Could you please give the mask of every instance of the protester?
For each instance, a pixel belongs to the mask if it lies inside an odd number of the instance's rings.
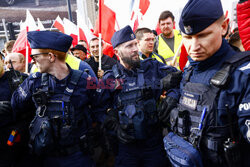
[[[189,0],[182,12],[179,24],[182,33],[184,44],[189,56],[188,58],[190,63],[189,67],[185,68],[184,74],[180,86],[181,95],[178,106],[171,111],[170,116],[170,122],[166,122],[170,125],[171,132],[164,139],[168,156],[173,165],[184,166],[188,166],[223,167],[250,166],[249,156],[250,158],[250,107],[248,107],[250,102],[250,83],[249,76],[250,72],[249,68],[250,58],[250,52],[243,52],[236,54],[228,44],[226,40],[221,37],[227,32],[228,21],[224,18],[222,5],[220,0]],[[182,154],[178,153],[180,150]]]
[[[87,50],[84,46],[80,45],[76,45],[76,46],[70,49],[73,55],[78,58],[82,60],[82,61],[86,59],[87,57]]]
[[[4,55],[4,56],[8,56],[6,55],[12,52],[13,45],[14,47],[15,40],[9,40],[11,41],[7,41],[4,45],[4,49],[2,51]]]
[[[112,70],[107,71],[104,76],[103,79],[104,86],[109,86],[105,89],[102,89],[99,96],[100,100],[99,100],[105,110],[107,108],[107,116],[104,122],[105,129],[116,136],[119,141],[118,152],[115,164],[116,167],[124,166],[129,167],[153,167],[165,167],[167,163],[163,147],[162,136],[161,119],[159,120],[156,107],[156,104],[162,92],[162,88],[160,86],[160,80],[171,73],[177,70],[173,67],[167,66],[157,61],[151,61],[151,59],[146,59],[141,61],[139,57],[136,38],[130,26],[127,26],[115,32],[111,40],[115,53],[120,58],[120,63],[113,66]],[[173,102],[168,106],[174,106],[176,101],[178,89],[168,89],[167,97]],[[178,80],[174,81],[173,87],[177,85]],[[159,117],[161,118],[162,112]]]
[[[181,43],[182,37],[179,31],[174,29],[174,25],[175,23],[173,14],[169,11],[165,11],[161,13],[158,21],[160,29],[162,33],[156,37],[155,45],[153,50],[164,58],[168,65],[171,65],[176,67],[179,68],[179,55],[178,55],[176,60],[175,63],[172,63],[174,56],[177,51],[178,48]]]
[[[149,57],[150,58],[154,58],[160,62],[166,64],[166,63],[163,57],[154,52],[153,53],[154,43],[155,37],[152,31],[153,30],[151,30],[147,28],[138,28],[135,33],[138,44],[139,52],[139,56],[141,60],[145,60],[144,59]]]
[[[26,72],[25,71],[25,58],[23,54],[19,53],[9,53],[5,58],[4,64],[5,63],[6,70],[9,70],[10,68],[14,68],[14,70],[16,70],[22,73]]]
[[[91,158],[89,145],[88,141],[92,141],[88,133],[89,129],[91,129],[90,108],[95,108],[92,104],[96,102],[95,96],[95,89],[88,89],[87,84],[88,80],[96,76],[92,76],[87,73],[77,70],[73,70],[70,66],[65,63],[66,54],[72,42],[72,37],[58,32],[42,31],[32,31],[28,33],[28,40],[32,49],[32,55],[30,55],[34,61],[40,72],[30,75],[13,94],[11,104],[15,114],[32,113],[37,113],[30,125],[30,141],[31,151],[40,158],[42,166],[47,167],[69,167],[82,166],[91,167],[95,165]],[[28,110],[28,106],[35,106],[36,110]]]
[[[95,73],[98,77],[98,78],[102,78],[105,71],[110,70],[115,63],[116,65],[116,60],[106,55],[102,54],[101,61],[101,69],[99,69],[99,39],[97,38],[92,38],[89,43],[89,47],[91,55],[91,57],[85,61],[91,66],[91,67]],[[103,47],[103,42],[102,45]]]

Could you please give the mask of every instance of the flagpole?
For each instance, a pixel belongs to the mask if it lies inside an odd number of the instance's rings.
[[[101,15],[101,1],[103,0],[99,0],[99,68],[97,69],[101,70],[101,64],[102,50],[101,39],[102,41],[101,34],[101,22],[102,24]]]
[[[26,38],[26,57],[25,68],[25,72],[28,73],[28,55],[29,57],[28,52],[28,41]],[[27,32],[28,34],[28,26],[26,26],[26,33],[28,36]]]
[[[183,43],[183,39],[178,47],[177,51],[176,51],[172,61],[173,66],[174,65],[176,61],[176,59],[179,54],[179,52]]]

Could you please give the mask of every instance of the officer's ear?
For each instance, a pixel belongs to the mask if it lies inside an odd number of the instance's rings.
[[[229,18],[225,18],[222,23],[221,26],[222,32],[222,36],[226,35],[228,28],[229,22]]]
[[[56,55],[50,52],[48,54],[50,61],[51,62],[55,62],[56,56]]]

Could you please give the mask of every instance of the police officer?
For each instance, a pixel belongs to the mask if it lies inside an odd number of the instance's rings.
[[[28,145],[27,141],[28,135],[28,122],[31,121],[31,115],[28,114],[20,115],[13,117],[13,114],[10,102],[11,98],[13,92],[18,86],[27,76],[27,75],[19,73],[19,72],[12,69],[9,71],[4,71],[4,65],[2,61],[0,61],[0,95],[1,93],[0,100],[0,167],[25,166],[34,166],[34,164],[28,163],[27,158],[31,159],[31,157],[28,157]]]
[[[249,150],[250,136],[250,93],[250,82],[249,78],[250,70],[249,52],[244,52],[238,55],[231,48],[226,41],[222,37],[227,30],[228,22],[224,17],[221,2],[220,0],[190,0],[183,9],[180,20],[179,25],[183,35],[184,44],[189,56],[188,58],[190,63],[189,67],[185,69],[182,81],[180,85],[181,93],[178,108],[172,110],[170,116],[171,124],[171,128],[175,134],[177,134],[197,148],[201,154],[201,158],[204,166],[249,166],[249,160],[250,154]],[[169,153],[169,157],[172,162],[175,161],[173,156]]]
[[[27,112],[35,112],[35,111],[27,111],[27,106],[31,105],[35,105],[36,109],[36,117],[32,120],[30,127],[30,140],[29,145],[32,152],[40,157],[42,161],[41,164],[44,166],[56,166],[60,167],[65,166],[86,166],[91,167],[94,165],[89,153],[88,142],[88,136],[87,132],[91,125],[90,112],[90,108],[91,102],[95,102],[94,95],[94,89],[87,89],[87,83],[90,78],[96,76],[90,76],[88,73],[72,69],[65,63],[66,53],[71,45],[72,41],[72,37],[58,32],[42,31],[35,31],[33,32],[28,32],[28,40],[32,49],[32,54],[31,56],[40,72],[30,75],[13,94],[11,104],[16,114]]]
[[[120,60],[120,63],[113,66],[112,70],[107,71],[104,76],[104,85],[106,84],[105,89],[102,89],[100,96],[103,107],[108,109],[107,113],[108,113],[104,123],[104,127],[116,136],[119,141],[118,152],[116,159],[115,166],[120,167],[137,167],[141,166],[148,167],[157,167],[166,166],[167,161],[163,149],[163,145],[161,131],[161,123],[158,117],[156,106],[156,104],[162,92],[162,88],[160,86],[160,79],[177,70],[173,67],[167,66],[154,59],[150,58],[144,60],[140,60],[138,52],[137,43],[135,36],[130,26],[127,26],[116,32],[115,32],[111,40],[113,46],[115,50],[115,54],[119,56]],[[167,95],[172,99],[178,99],[178,89],[169,89]]]

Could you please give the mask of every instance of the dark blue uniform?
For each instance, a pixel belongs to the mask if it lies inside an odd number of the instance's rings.
[[[149,167],[162,167],[166,165],[166,157],[163,149],[162,134],[161,135],[162,129],[159,125],[159,121],[157,117],[156,108],[156,103],[163,92],[160,86],[160,80],[170,72],[176,71],[174,67],[167,66],[155,60],[149,58],[140,62],[140,68],[128,70],[120,64],[117,64],[117,70],[114,69],[106,72],[103,78],[104,85],[106,85],[105,89],[102,89],[100,94],[101,102],[105,109],[112,108],[118,112],[119,112],[119,117],[120,125],[126,125],[127,117],[123,115],[126,114],[134,124],[134,132],[127,131],[127,134],[134,135],[135,139],[134,142],[125,144],[119,141],[118,153],[116,160],[115,166],[120,167],[136,167],[140,166]],[[171,96],[178,99],[178,89],[172,89],[167,92],[167,96]],[[120,77],[116,78],[118,70]],[[145,115],[141,117],[138,115]]]
[[[221,47],[213,56],[202,62],[196,62],[189,58],[190,66],[185,70],[181,84],[181,97],[179,102],[180,104],[178,110],[181,111],[189,110],[189,115],[190,121],[187,126],[188,132],[184,132],[183,125],[171,125],[177,127],[174,131],[180,135],[185,136],[192,133],[192,128],[197,128],[200,120],[202,111],[206,108],[205,118],[203,122],[202,137],[200,143],[200,149],[204,166],[227,166],[223,143],[234,135],[234,141],[239,142],[241,146],[238,145],[241,154],[240,157],[240,162],[243,164],[237,164],[240,166],[249,166],[249,162],[244,162],[245,158],[250,156],[249,148],[250,138],[249,140],[250,126],[250,106],[249,108],[250,100],[250,82],[249,78],[250,70],[250,62],[248,61],[244,62],[233,71],[229,71],[230,78],[223,88],[215,88],[211,82],[212,79],[218,71],[222,68],[226,61],[230,59],[236,52],[232,50],[225,40],[223,40]],[[190,135],[188,139],[191,143]]]
[[[81,73],[80,77],[73,90],[71,90],[69,85],[72,81],[73,73],[75,74],[76,70],[73,70],[68,66],[70,73],[66,78],[59,80],[53,76],[48,74],[47,86],[49,94],[48,96],[47,109],[43,114],[49,117],[53,130],[52,134],[56,139],[47,152],[45,150],[43,162],[43,166],[87,166],[92,167],[94,164],[90,157],[89,153],[86,147],[86,135],[91,126],[90,105],[96,101],[94,94],[95,90],[87,88],[87,83],[90,76],[85,72]],[[35,99],[35,93],[41,88],[45,88],[42,86],[43,80],[42,78],[44,74],[38,73],[34,73],[27,78],[14,93],[12,99],[11,103],[15,113],[32,112],[36,111],[27,111],[26,108],[30,105],[35,105],[38,111],[40,106]],[[66,100],[64,104],[65,91],[71,94],[69,104]],[[93,74],[93,71],[89,72]],[[32,131],[31,133],[31,139],[32,137]]]
[[[31,163],[32,159],[29,164],[27,160],[28,156],[28,147],[27,143],[28,131],[28,124],[25,122],[30,121],[24,114],[22,117],[16,117],[16,119],[14,119],[13,114],[11,107],[10,106],[8,111],[4,110],[0,110],[0,166],[2,167],[19,166],[33,166]],[[0,79],[0,105],[7,105],[11,106],[10,103],[13,89],[11,81],[12,76],[10,71],[9,71],[4,73],[4,74]],[[13,131],[15,130],[21,135],[21,139],[17,142],[13,141],[13,145],[11,146],[7,145],[7,142],[12,131]],[[23,74],[23,78],[28,76],[24,75]]]

